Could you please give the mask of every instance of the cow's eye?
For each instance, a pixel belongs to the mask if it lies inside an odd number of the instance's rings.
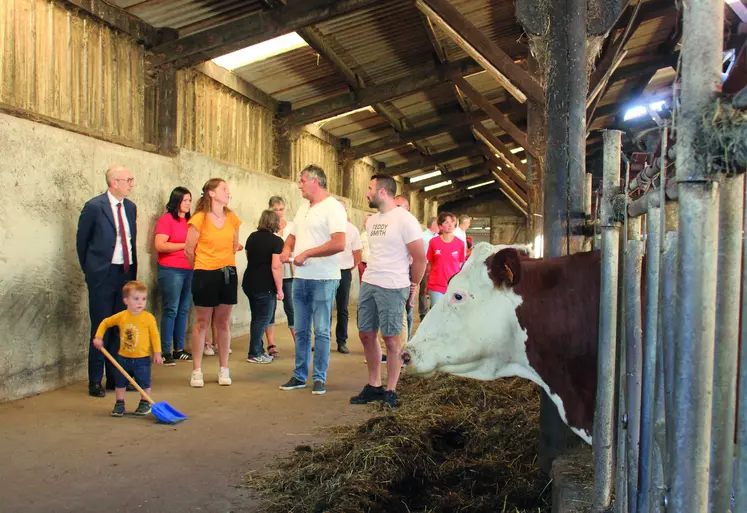
[[[450,300],[451,304],[457,304],[463,302],[467,299],[467,295],[465,292],[461,291],[457,291],[457,292],[452,293]]]

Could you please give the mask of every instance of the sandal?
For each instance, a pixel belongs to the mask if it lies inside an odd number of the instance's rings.
[[[268,354],[274,358],[279,357],[279,352],[276,346],[275,345],[272,345],[268,346]]]

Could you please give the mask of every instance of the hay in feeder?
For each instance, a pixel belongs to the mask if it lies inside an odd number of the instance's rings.
[[[719,99],[708,107],[702,117],[702,125],[703,133],[700,146],[702,154],[706,156],[708,166],[711,171],[732,174],[744,171],[747,164],[747,111],[737,109],[727,100]]]
[[[317,447],[299,446],[291,457],[279,464],[277,469],[263,475],[249,475],[247,485],[259,491],[265,502],[263,512],[366,512],[370,513],[449,512],[549,512],[550,490],[548,480],[541,472],[537,463],[539,431],[539,389],[533,384],[519,378],[482,382],[438,374],[426,379],[404,377],[399,390],[402,406],[396,410],[379,408],[371,419],[361,425],[333,428],[331,441]]]

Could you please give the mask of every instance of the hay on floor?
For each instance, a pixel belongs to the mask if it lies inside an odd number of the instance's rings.
[[[399,389],[402,406],[395,410],[379,408],[371,419],[360,425],[333,428],[331,441],[317,447],[299,446],[291,457],[279,464],[277,468],[263,475],[248,475],[248,485],[259,491],[266,503],[263,510],[269,512],[368,512],[372,513],[447,512],[549,512],[550,487],[537,462],[539,427],[539,389],[533,383],[517,378],[483,382],[443,375],[424,379],[404,377]]]

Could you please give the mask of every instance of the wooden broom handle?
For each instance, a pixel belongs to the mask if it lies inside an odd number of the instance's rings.
[[[152,399],[137,383],[122,367],[110,353],[103,347],[98,350],[100,350],[105,356],[127,379],[137,390],[145,400],[146,400],[151,404],[156,404]]]

